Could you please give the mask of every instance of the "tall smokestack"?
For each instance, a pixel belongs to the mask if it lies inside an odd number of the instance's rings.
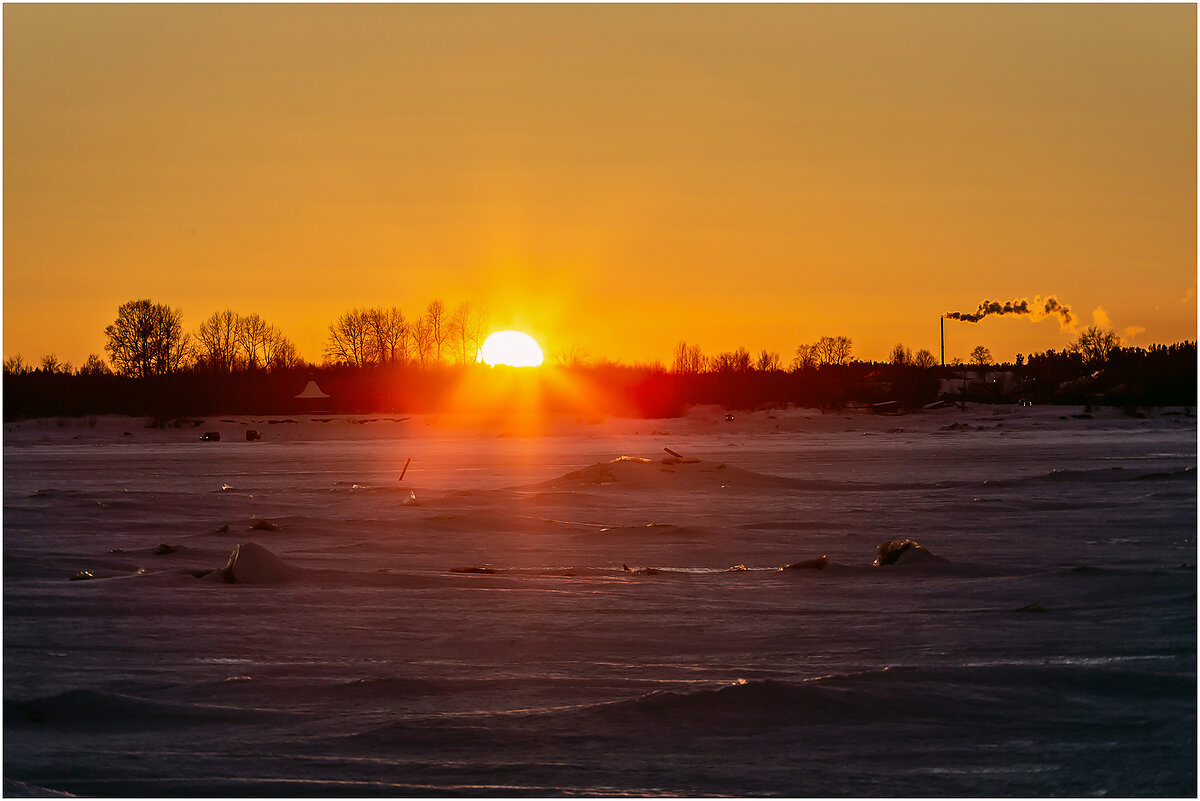
[[[941,338],[941,365],[944,369],[945,365],[945,358],[944,335],[944,322],[945,318],[941,316],[940,320]]]

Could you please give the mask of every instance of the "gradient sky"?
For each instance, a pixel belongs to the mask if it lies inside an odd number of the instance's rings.
[[[308,360],[319,361],[327,323],[353,306],[396,305],[412,316],[433,298],[486,306],[496,327],[519,327],[537,336],[550,356],[570,346],[624,361],[668,360],[681,337],[711,353],[743,345],[791,356],[797,344],[828,334],[848,334],[861,358],[883,359],[897,342],[937,352],[940,314],[974,310],[981,300],[1056,295],[1083,323],[1106,322],[1134,345],[1196,338],[1196,7],[1192,5],[657,6],[4,5],[4,353],[35,361],[50,351],[77,365],[101,347],[120,303],[143,297],[181,307],[189,331],[219,308],[258,313],[282,328]],[[986,344],[997,359],[1064,346],[1073,334],[1051,319],[989,318],[976,324],[946,321],[948,359]]]

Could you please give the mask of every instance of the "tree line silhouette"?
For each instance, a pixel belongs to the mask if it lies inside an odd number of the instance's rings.
[[[290,413],[312,409],[294,397],[309,379],[316,379],[329,395],[329,412],[440,412],[461,401],[454,391],[472,371],[487,369],[476,364],[476,355],[488,329],[485,313],[466,302],[449,311],[441,300],[431,301],[419,315],[408,319],[396,306],[350,309],[328,325],[321,365],[306,362],[283,332],[257,314],[216,311],[192,332],[184,331],[182,310],[144,299],[121,304],[114,322],[104,330],[106,360],[93,353],[78,370],[49,353],[35,368],[16,354],[4,361],[5,417],[100,414],[175,415]],[[1013,363],[993,364],[990,351],[980,344],[972,352],[969,365],[940,366],[929,350],[896,345],[886,363],[853,359],[853,342],[848,336],[825,336],[798,346],[786,366],[777,352],[739,348],[706,356],[698,345],[678,342],[668,368],[659,363],[630,365],[590,359],[576,347],[558,355],[552,368],[562,380],[522,379],[540,384],[536,402],[545,410],[656,417],[678,415],[691,404],[718,404],[730,409],[751,409],[792,404],[830,410],[853,404],[881,404],[890,409],[915,409],[942,398],[990,402],[1026,400],[1042,403],[1106,403],[1127,406],[1196,405],[1196,344],[1191,342],[1136,348],[1122,347],[1116,333],[1093,326],[1080,332],[1064,350],[1017,356]]]
[[[309,366],[281,330],[255,313],[245,315],[229,310],[215,312],[191,333],[184,332],[181,309],[142,299],[120,305],[115,322],[105,328],[107,362],[97,354],[90,354],[79,375],[102,375],[111,372],[121,376],[143,378],[187,371],[218,373],[288,370]],[[325,366],[417,365],[425,367],[453,362],[464,364],[474,362],[486,328],[485,316],[466,302],[449,313],[441,300],[429,302],[424,313],[409,321],[396,306],[348,310],[328,326],[323,353]],[[39,369],[25,363],[19,353],[4,361],[4,374],[23,374],[33,371],[70,374],[77,371],[51,353],[42,357]]]

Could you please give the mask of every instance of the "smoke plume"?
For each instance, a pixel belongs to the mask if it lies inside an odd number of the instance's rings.
[[[1062,304],[1053,296],[1043,299],[1037,295],[1033,300],[1023,299],[1004,302],[986,300],[980,303],[976,312],[951,312],[944,314],[945,318],[975,323],[986,317],[994,315],[1029,315],[1035,322],[1051,315],[1058,316],[1061,327],[1066,328],[1074,321],[1068,307]]]

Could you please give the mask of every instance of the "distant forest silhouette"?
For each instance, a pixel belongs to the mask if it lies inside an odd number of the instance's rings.
[[[794,405],[835,411],[859,404],[879,411],[909,411],[937,401],[1017,402],[1119,405],[1129,409],[1196,405],[1196,342],[1123,348],[1116,334],[1093,326],[1080,332],[1065,350],[1017,356],[1014,363],[993,364],[988,348],[977,345],[968,364],[941,365],[928,350],[912,351],[898,343],[887,362],[856,361],[849,336],[826,336],[799,346],[785,364],[777,352],[739,349],[706,356],[697,345],[678,342],[666,367],[662,363],[629,365],[590,358],[577,348],[553,355],[543,368],[492,368],[476,363],[475,356],[488,328],[485,315],[465,302],[452,310],[435,300],[415,319],[408,319],[395,307],[348,310],[329,325],[321,365],[306,362],[283,332],[254,313],[216,312],[191,333],[184,332],[181,310],[141,299],[121,305],[114,323],[105,329],[107,360],[93,353],[78,370],[47,354],[35,368],[16,355],[4,361],[4,418],[122,414],[161,418],[225,414],[404,413],[471,411],[480,406],[520,403],[540,411],[645,417],[676,417],[692,404],[717,404],[733,411]],[[461,388],[491,370],[500,372],[493,382],[507,386],[513,397],[464,393]],[[316,401],[295,398],[312,379],[331,397]]]

